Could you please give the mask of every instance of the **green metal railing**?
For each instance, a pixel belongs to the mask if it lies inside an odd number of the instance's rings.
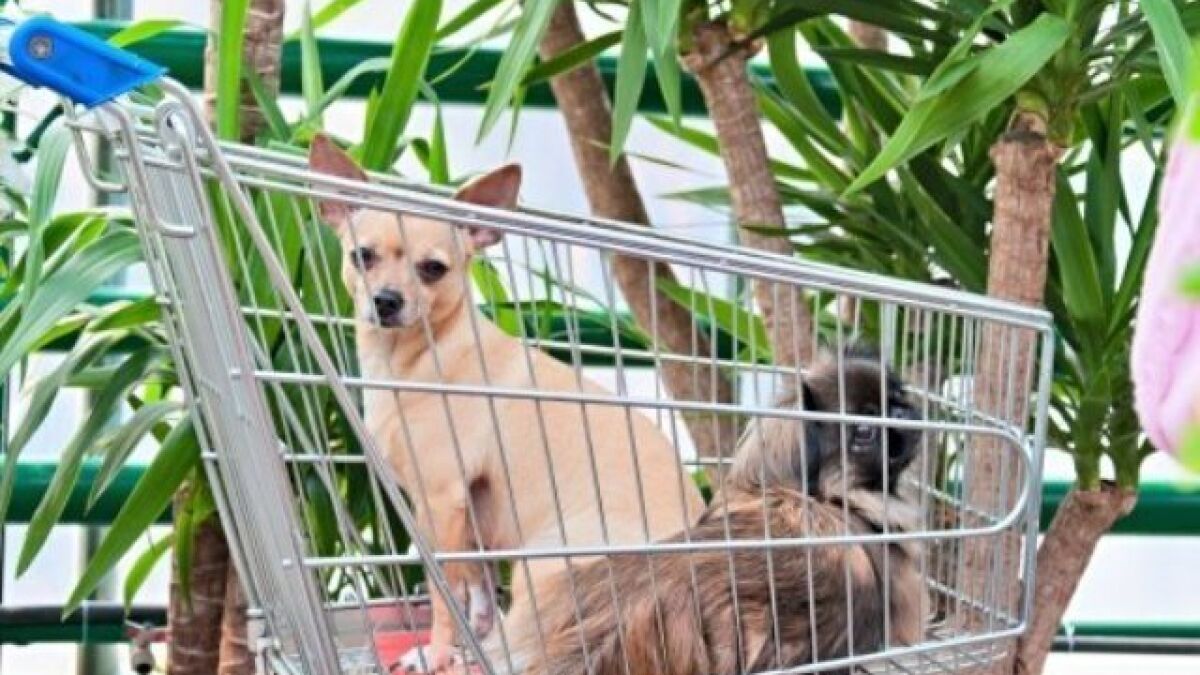
[[[58,607],[0,607],[0,644],[43,642],[101,643],[125,641],[123,607],[106,604],[91,607],[86,617],[80,611],[63,622]],[[1200,623],[1138,622],[1075,624],[1055,642],[1058,649],[1084,651],[1121,651],[1167,653],[1200,651]],[[1193,487],[1163,483],[1142,484],[1136,509],[1113,528],[1114,535],[1200,536],[1200,483]],[[447,73],[433,87],[442,102],[481,105],[502,52],[494,49],[444,49],[433,54],[429,73]],[[197,30],[175,29],[132,46],[131,50],[168,68],[172,77],[195,89],[202,84],[205,33]],[[98,472],[98,465],[88,461],[63,513],[63,523],[94,526],[109,524],[144,471],[144,466],[126,466],[90,510],[85,502]],[[323,38],[319,40],[324,81],[332,83],[365,59],[389,56],[392,44]],[[27,523],[56,469],[50,462],[21,461],[7,523]],[[284,46],[281,85],[285,93],[294,94],[300,91],[300,49],[294,41]],[[828,72],[814,69],[806,72],[821,100],[835,114],[841,109],[838,95]],[[1043,486],[1041,524],[1044,530],[1071,485],[1054,481]],[[682,106],[686,115],[703,115],[706,109],[695,81],[685,75],[682,85]],[[644,112],[664,112],[665,106],[651,68],[639,107]],[[545,83],[529,87],[524,100],[525,106],[554,107],[554,99]],[[92,21],[75,24],[100,37],[109,37],[127,24],[113,21]],[[162,607],[136,607],[129,616],[131,620],[161,625],[166,617]],[[381,82],[382,73],[365,74],[347,91],[348,95],[362,97]],[[597,63],[610,91],[615,78],[616,61],[602,56]],[[116,290],[99,294],[93,299],[97,304],[139,297]],[[769,71],[757,67],[755,77],[770,83]],[[69,340],[50,345],[51,350],[69,347]],[[5,433],[0,435],[0,451],[3,447]],[[7,410],[0,419],[7,424]]]
[[[434,90],[442,102],[481,105],[486,97],[486,87],[494,73],[503,52],[495,49],[451,49],[438,49],[433,53],[428,69]],[[200,88],[203,80],[203,59],[198,57],[204,50],[206,33],[198,30],[176,29],[128,47],[130,51],[168,68],[170,76],[193,88]],[[392,48],[391,42],[368,42],[320,37],[318,41],[324,83],[333,83],[348,71],[367,59],[390,56]],[[297,94],[301,92],[300,44],[294,40],[283,45],[281,87],[285,93]],[[821,69],[808,69],[807,74],[821,101],[836,115],[840,110],[839,98],[830,73]],[[664,112],[666,108],[653,68],[647,70],[645,85],[638,109],[644,112]],[[685,74],[681,83],[682,112],[691,115],[706,114],[703,99],[695,80]],[[523,100],[523,106],[554,107],[555,101],[548,85],[544,82],[528,87]],[[351,97],[364,97],[382,82],[383,73],[370,73],[358,79],[346,94]],[[107,38],[127,25],[116,21],[91,21],[74,24],[100,37]],[[599,57],[597,65],[610,92],[614,84],[617,65],[613,57]],[[753,74],[759,79],[769,84],[773,79],[768,69],[759,66]]]
[[[1190,537],[1200,533],[1200,485],[1192,487],[1163,482],[1150,482],[1140,485],[1138,503],[1131,514],[1117,523],[1112,531],[1113,535]],[[145,466],[135,464],[124,467],[110,486],[90,509],[85,506],[99,469],[99,461],[84,462],[80,478],[73,491],[62,516],[62,523],[85,525],[101,525],[109,523],[123,505],[129,492],[141,476]],[[57,465],[51,461],[19,461],[16,485],[8,516],[8,523],[27,523],[49,485]],[[1044,484],[1040,523],[1044,532],[1071,486],[1069,482],[1055,481]]]

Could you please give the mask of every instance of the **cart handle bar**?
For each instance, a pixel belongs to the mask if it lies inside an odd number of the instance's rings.
[[[29,85],[48,88],[76,103],[92,108],[161,78],[167,73],[166,69],[106,42],[80,29],[45,16],[36,16],[19,21],[0,17],[0,69]]]

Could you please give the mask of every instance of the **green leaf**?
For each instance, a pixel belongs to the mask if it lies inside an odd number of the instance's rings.
[[[642,9],[645,32],[649,44],[657,59],[661,56],[673,56],[675,47],[675,31],[681,7],[682,0],[642,0]]]
[[[89,329],[97,332],[107,330],[112,330],[138,327],[157,323],[161,318],[161,311],[157,297],[152,295],[132,302],[121,302],[110,305],[89,325]]]
[[[475,0],[444,24],[436,33],[436,40],[440,41],[451,36],[471,24],[483,15],[506,0]]]
[[[1190,298],[1200,300],[1200,263],[1196,263],[1185,269],[1180,278],[1179,288],[1181,293]]]
[[[442,7],[442,0],[414,0],[407,14],[394,43],[389,70],[374,105],[369,106],[366,125],[360,155],[361,164],[366,170],[382,171],[388,169],[394,161],[400,138],[404,132],[434,45],[436,28]]]
[[[64,607],[64,615],[69,615],[92,593],[100,582],[119,562],[122,557],[170,505],[175,492],[199,463],[200,450],[190,417],[185,419],[175,426],[113,520],[99,546],[87,565]]]
[[[912,201],[915,212],[921,214],[918,242],[927,241],[933,250],[933,261],[951,273],[953,277],[967,289],[976,292],[984,292],[986,285],[987,260],[984,247],[970,237],[970,233],[962,228],[962,224],[941,210],[935,201],[928,195],[924,185],[915,179],[912,172],[906,169],[899,172],[903,193]],[[883,216],[879,221],[885,223],[891,220]]]
[[[731,196],[727,186],[717,186],[715,187],[695,188],[686,190],[670,191],[657,195],[663,199],[681,201],[709,208],[718,209],[728,208],[731,204]]]
[[[218,137],[224,140],[240,140],[240,124],[242,53],[245,25],[248,8],[248,0],[224,0],[221,5],[220,24],[217,34],[216,124]]]
[[[119,341],[120,333],[86,335],[55,369],[34,383],[29,390],[26,410],[13,432],[4,455],[4,468],[0,480],[0,522],[4,522],[14,486],[18,459],[28,442],[44,422],[57,395],[73,375],[82,371],[104,355]]]
[[[1124,104],[1123,92],[1116,91],[1094,106],[1089,106],[1083,113],[1092,141],[1092,147],[1086,162],[1086,178],[1084,221],[1088,228],[1099,274],[1099,284],[1105,293],[1105,300],[1109,299],[1117,267],[1115,238],[1120,227],[1118,217],[1125,216],[1128,223],[1132,221],[1128,213],[1122,213],[1122,203],[1125,198],[1125,185],[1121,177],[1122,154],[1128,116]]]
[[[847,135],[865,156],[875,156],[874,139],[866,140],[876,132],[862,128],[865,115],[869,115],[873,126],[892,133],[909,107],[908,102],[902,100],[901,91],[891,74],[871,69],[863,69],[834,61],[827,64],[846,109]],[[843,48],[856,46],[838,25],[826,18],[816,18],[801,25],[799,31],[813,48],[824,47]]]
[[[1151,28],[1159,57],[1160,66],[1166,78],[1178,109],[1183,109],[1189,101],[1188,70],[1193,58],[1191,43],[1175,5],[1171,0],[1141,0],[1140,5]]]
[[[331,486],[326,483],[337,480],[331,475],[322,476],[321,469],[314,467],[304,476],[303,483],[305,495],[305,519],[309,526],[314,548],[318,555],[327,556],[336,555],[342,542],[338,525],[337,508],[330,493]]]
[[[497,67],[496,75],[490,86],[477,139],[482,139],[493,129],[505,107],[512,101],[518,90],[520,83],[532,60],[551,16],[560,0],[528,0],[525,4],[519,21]]]
[[[127,47],[142,41],[150,39],[179,26],[186,25],[184,21],[177,19],[146,19],[129,24],[109,37],[107,43],[117,47]]]
[[[913,102],[915,103],[932,98],[945,91],[962,80],[979,66],[981,54],[970,55],[970,52],[986,20],[994,13],[1005,10],[1012,4],[1014,0],[1000,0],[989,4],[987,10],[979,14],[966,30],[955,45],[922,86]]]
[[[180,593],[184,599],[184,604],[190,612],[191,602],[191,591],[190,582],[196,533],[198,529],[214,512],[215,506],[207,483],[197,478],[200,472],[197,466],[192,472],[190,492],[182,507],[175,515],[175,533],[176,537],[175,560],[178,571],[176,577],[179,581]]]
[[[0,291],[0,295],[9,296],[15,294],[19,296],[18,304],[23,308],[43,279],[57,271],[71,257],[84,247],[98,238],[108,227],[110,223],[100,216],[85,216],[81,218],[63,217],[55,218],[50,224],[42,229],[41,244],[37,252],[38,261],[33,260],[29,253],[15,266],[11,276]],[[38,280],[32,279],[35,274]]]
[[[510,302],[502,277],[492,261],[486,258],[478,258],[472,261],[471,270],[471,276],[481,296],[485,302],[495,305],[506,304]]]
[[[359,78],[369,74],[387,71],[391,64],[391,59],[387,57],[374,57],[358,63],[353,67],[349,69],[332,85],[325,92],[318,103],[306,112],[305,123],[311,123],[332,104],[344,97],[345,93]],[[372,90],[371,94],[375,95],[375,90]]]
[[[1060,170],[1054,204],[1052,234],[1052,245],[1057,263],[1057,270],[1067,309],[1074,320],[1087,325],[1104,317],[1104,301],[1099,268],[1087,227],[1077,206],[1075,193],[1065,175]]]
[[[137,236],[127,230],[117,230],[86,246],[46,278],[21,309],[20,321],[6,342],[0,346],[0,372],[8,372],[56,322],[78,306],[97,288],[116,273],[128,267],[140,258],[140,248]]]
[[[675,42],[675,30],[680,10],[680,0],[640,0],[642,18],[641,27],[643,34],[653,56],[653,65],[658,78],[659,87],[671,119],[678,124],[682,116],[680,71]],[[630,13],[637,11],[631,2]],[[629,30],[629,21],[625,30]]]
[[[361,0],[331,0],[314,15],[311,14],[307,1],[304,11],[304,16],[311,25],[311,30],[314,32],[338,19],[341,15],[361,2]],[[289,34],[284,41],[299,39],[303,39],[305,28],[303,27]]]
[[[43,234],[50,223],[55,200],[58,196],[66,154],[71,142],[71,134],[62,124],[55,123],[43,138],[38,153],[38,163],[30,195],[28,219],[28,250],[23,258],[24,268],[18,303],[25,307],[42,281],[42,268],[45,254]],[[7,372],[8,367],[2,367],[0,372]]]
[[[168,533],[167,535],[157,540],[141,554],[133,564],[126,576],[123,592],[123,598],[126,611],[132,606],[134,598],[165,553],[170,550],[174,542],[174,533]]]
[[[844,135],[817,96],[797,57],[794,29],[773,34],[768,41],[768,52],[773,73],[780,91],[788,102],[796,109],[808,130],[829,150],[845,155],[850,146]]]
[[[942,62],[924,83],[913,99],[913,104],[934,98],[960,82],[966,77],[977,70],[986,52],[953,61],[947,60]]]
[[[770,360],[770,343],[766,329],[760,317],[737,304],[687,287],[669,279],[659,278],[657,287],[677,303],[698,315],[707,318],[728,335],[737,337],[739,341],[748,346],[752,345],[757,348],[757,353],[745,355],[752,361]]]
[[[1179,458],[1182,465],[1193,473],[1200,473],[1200,424],[1193,424],[1185,428],[1181,441],[1179,449]]]
[[[925,58],[899,55],[877,50],[860,48],[822,47],[815,50],[822,58],[828,61],[841,61],[856,65],[885,70],[907,75],[926,76],[933,70],[934,66],[932,62]]]
[[[323,121],[320,110],[316,110],[324,94],[324,86],[322,81],[321,62],[318,44],[316,39],[314,23],[307,0],[302,11],[300,28],[302,93],[308,110],[313,111],[310,116],[320,127]]]
[[[84,456],[100,431],[119,411],[119,407],[130,389],[141,379],[154,360],[163,353],[156,347],[146,347],[132,354],[105,387],[99,391],[88,416],[61,453],[58,466],[48,488],[31,518],[18,559],[16,570],[18,577],[24,573],[45,544],[51,530],[60,518],[79,476]]]
[[[627,139],[643,88],[647,63],[647,47],[642,26],[643,14],[638,8],[640,0],[632,0],[617,68],[613,111],[612,116],[612,136],[609,147],[610,161],[615,162],[620,155]]]
[[[139,442],[170,414],[185,408],[178,402],[167,400],[142,406],[126,421],[100,439],[97,445],[104,449],[105,456],[88,498],[87,507],[90,509],[109,486]]]
[[[589,62],[609,48],[621,42],[623,31],[616,30],[576,45],[552,58],[542,62],[531,68],[525,75],[521,82],[521,87],[528,87],[545,81],[562,74],[568,73],[580,66]]]
[[[288,141],[292,135],[291,129],[278,104],[278,100],[275,94],[269,91],[259,75],[252,68],[246,71],[247,83],[266,122],[268,130],[275,139],[282,141]]]
[[[719,143],[713,134],[683,125],[676,126],[668,119],[660,116],[648,115],[645,119],[657,129],[708,153],[714,155],[719,155]],[[777,177],[801,181],[812,180],[813,176],[811,172],[804,168],[775,159],[770,159],[772,171]]]
[[[435,103],[435,115],[433,128],[431,132],[429,167],[429,181],[436,185],[449,185],[450,181],[449,164],[442,111],[440,103]]]
[[[1156,169],[1127,256],[1120,283],[1113,301],[1112,314],[1110,321],[1110,331],[1121,326],[1127,326],[1143,283],[1144,274],[1159,222],[1158,199],[1162,185],[1163,169],[1160,164]]]
[[[172,513],[174,531],[177,543],[174,553],[176,570],[173,575],[178,582],[180,595],[187,611],[191,611],[192,590],[190,585],[197,520],[194,516],[197,493],[203,486],[196,478],[199,472],[199,467],[189,473],[191,477],[184,480],[191,488],[182,502]]]
[[[764,115],[787,140],[802,158],[810,171],[821,186],[839,193],[849,185],[850,178],[818,148],[812,143],[802,120],[782,99],[769,90],[763,90],[758,97],[759,104]]]
[[[1042,14],[1034,21],[1008,38],[1005,42],[983,53],[976,68],[960,81],[936,97],[922,101],[911,108],[882,150],[845,192],[851,194],[876,181],[890,170],[941,140],[965,128],[1000,105],[1029,81],[1065,43],[1070,34],[1070,26],[1062,18],[1049,14]]]
[[[901,3],[875,0],[789,0],[785,4],[789,11],[799,12],[798,18],[805,17],[805,11],[811,15],[836,14],[846,18],[877,26],[904,38],[914,38],[943,44],[950,41],[946,33],[926,27],[906,8],[901,8]]]
[[[521,335],[521,312],[511,310],[512,305],[501,275],[492,261],[486,258],[481,257],[472,260],[470,269],[472,278],[480,295],[492,311],[494,321],[506,334],[517,336]]]

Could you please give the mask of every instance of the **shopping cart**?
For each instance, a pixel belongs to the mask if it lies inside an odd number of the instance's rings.
[[[1046,313],[957,291],[669,235],[634,225],[530,209],[502,210],[458,202],[441,190],[382,174],[364,183],[312,172],[302,156],[215,141],[190,93],[154,68],[44,19],[8,38],[12,72],[75,99],[64,103],[88,179],[97,190],[127,192],[200,439],[209,482],[249,600],[261,669],[273,673],[387,673],[405,651],[426,639],[430,611],[422,592],[451,594],[443,564],[475,562],[498,566],[506,589],[526,559],[559,559],[581,568],[619,555],[688,556],[700,550],[757,551],[778,565],[804,565],[813,551],[871,544],[911,545],[929,601],[915,643],[897,643],[884,623],[880,644],[778,668],[771,672],[815,672],[859,667],[881,672],[959,672],[1003,657],[1029,617],[1053,336]],[[532,401],[527,425],[544,429],[543,404],[607,407],[651,419],[671,442],[683,467],[679,485],[642,485],[643,490],[683,490],[682,480],[721,490],[737,432],[769,419],[920,430],[919,452],[899,488],[920,516],[912,530],[783,538],[764,536],[715,542],[626,542],[439,550],[418,526],[424,486],[400,490],[384,442],[368,431],[361,400],[372,392],[420,392],[450,406],[470,395],[495,406],[510,400]],[[608,390],[544,391],[538,387],[367,377],[359,370],[353,306],[339,277],[343,253],[318,204],[330,200],[375,211],[493,229],[506,237],[470,270],[478,317],[521,341],[524,360],[540,349],[582,376],[606,382]],[[780,406],[799,371],[771,359],[770,337],[755,315],[754,287],[768,288],[779,310],[811,314],[812,335],[795,337],[797,344],[828,346],[839,365],[843,347],[858,340],[877,343],[879,361],[902,375],[919,414],[913,419],[874,418]],[[463,662],[477,672],[505,672],[507,664],[470,630],[469,608],[456,599],[447,608],[459,630]],[[643,270],[652,312],[632,313],[610,264]],[[93,132],[110,143],[121,173],[118,181],[92,172],[86,136]],[[658,303],[686,309],[692,325],[684,345],[664,340]],[[104,92],[90,91],[69,53],[88,53],[87,73],[110,72]],[[673,396],[658,375],[669,369],[691,375],[691,397]],[[587,490],[615,478],[593,463],[588,477],[553,490]],[[587,429],[590,443],[622,429]],[[530,476],[502,476],[531,491]],[[901,508],[899,494],[885,497],[884,508]],[[494,414],[475,421],[483,429],[499,423]],[[974,474],[985,470],[992,480],[981,487]],[[449,437],[442,451],[461,451]],[[772,620],[783,611],[772,597]],[[809,345],[801,361],[816,359]]]

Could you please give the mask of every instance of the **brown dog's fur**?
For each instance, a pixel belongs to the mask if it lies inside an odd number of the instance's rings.
[[[869,544],[777,549],[769,556],[762,550],[718,550],[678,554],[614,556],[560,576],[553,597],[567,602],[546,606],[546,649],[527,671],[527,675],[723,675],[790,667],[847,656],[851,631],[855,654],[868,654],[883,647],[884,611],[889,612],[891,645],[920,643],[926,599],[913,548],[903,544]],[[913,458],[919,435],[913,431],[888,430],[886,481],[881,436],[861,426],[770,418],[751,426],[740,445],[724,490],[693,527],[667,541],[714,541],[789,538],[876,534],[885,528],[895,533],[916,527],[915,512],[896,495],[896,478]],[[846,356],[846,412],[879,416],[881,375],[877,361]],[[819,365],[804,383],[804,405],[809,410],[838,411],[837,372],[831,362]],[[887,415],[910,418],[913,410],[896,379],[887,374]],[[889,575],[890,607],[884,608],[883,574]],[[843,470],[842,434],[848,439]],[[854,609],[847,615],[847,593]],[[571,585],[580,602],[572,603]]]
[[[596,545],[605,542],[634,543],[657,539],[687,527],[704,507],[698,492],[684,474],[682,499],[679,488],[682,469],[672,444],[645,415],[609,405],[569,403],[369,389],[364,393],[367,424],[415,505],[421,526],[438,551]],[[322,217],[338,231],[345,253],[343,280],[355,302],[357,348],[364,377],[414,382],[491,386],[548,392],[605,393],[567,366],[507,335],[476,311],[467,274],[471,255],[501,239],[498,231],[373,210],[351,210],[345,203],[331,200],[319,203]],[[479,636],[491,632],[495,611],[492,576],[487,565],[457,563],[444,565],[445,576]],[[532,589],[522,565],[513,566],[512,604],[503,624],[506,632],[526,635],[532,628],[531,592],[541,601],[552,602],[542,581],[565,569],[562,561],[544,560],[527,563]],[[514,207],[520,182],[520,167],[508,164],[461,188],[458,200],[502,209]],[[405,667],[443,669],[451,663],[456,631],[444,597],[434,594],[431,641],[423,663],[415,652],[404,659]],[[357,181],[368,177],[326,137],[318,136],[312,142],[309,165],[317,171]],[[389,293],[401,308],[386,315],[379,307],[381,293]],[[593,488],[593,466],[598,473],[599,496]],[[641,495],[635,479],[639,473],[646,488]],[[559,516],[565,523],[565,537],[559,532]]]

